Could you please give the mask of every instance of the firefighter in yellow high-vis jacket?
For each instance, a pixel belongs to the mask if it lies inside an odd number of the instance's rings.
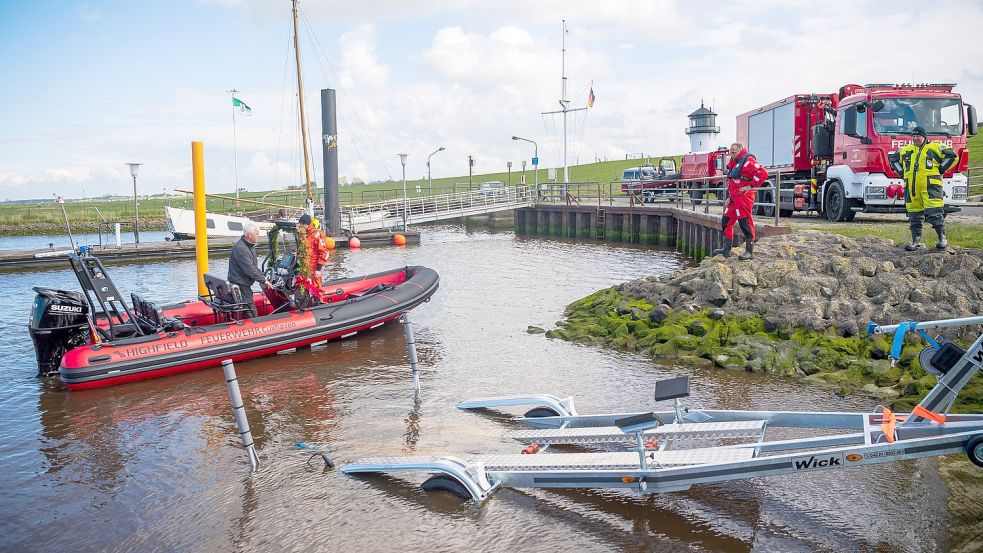
[[[939,237],[935,248],[943,249],[947,247],[944,220],[944,204],[943,175],[955,165],[958,156],[951,147],[927,140],[926,130],[919,126],[911,130],[912,142],[890,156],[891,166],[904,179],[906,208],[908,215],[912,239],[911,244],[905,246],[906,251],[913,251],[923,247],[921,240],[923,221],[933,227]]]

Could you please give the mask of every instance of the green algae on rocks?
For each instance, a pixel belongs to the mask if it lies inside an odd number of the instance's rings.
[[[857,243],[851,239],[808,233],[803,237],[764,239],[756,250],[756,260],[748,263],[718,257],[704,260],[700,266],[666,277],[642,279],[599,291],[567,306],[565,324],[546,333],[550,337],[636,351],[654,357],[666,357],[724,368],[785,375],[827,387],[841,394],[861,393],[905,411],[913,407],[935,384],[937,379],[921,370],[917,355],[925,345],[919,337],[908,335],[902,357],[894,367],[887,358],[893,336],[859,333],[868,315],[879,315],[878,322],[890,324],[906,320],[930,320],[924,315],[933,314],[939,319],[980,313],[983,302],[983,257],[980,252],[902,257],[901,249],[885,241]],[[983,411],[983,384],[979,375],[961,391],[955,411]],[[815,248],[823,251],[820,268],[801,269],[795,256],[819,255]],[[948,336],[965,347],[980,328],[971,328]],[[769,293],[781,301],[770,309],[754,310]],[[849,284],[857,288],[840,300],[829,286],[843,287]],[[906,294],[898,283],[918,283]],[[831,283],[824,269],[842,277]],[[850,302],[851,310],[840,309],[840,301]],[[945,275],[953,273],[958,281],[948,282]],[[897,264],[885,258],[890,254],[897,258]],[[757,254],[770,248],[776,253]],[[904,271],[891,278],[896,268]]]

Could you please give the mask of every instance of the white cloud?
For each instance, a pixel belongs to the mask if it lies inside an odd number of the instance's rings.
[[[19,186],[28,183],[28,178],[21,174],[13,172],[2,172],[0,175],[0,186]]]
[[[435,1],[408,3],[368,0],[361,2],[300,3],[339,75],[339,173],[371,180],[400,176],[397,152],[410,152],[407,177],[425,176],[427,155],[441,145],[448,149],[433,157],[433,176],[467,175],[467,155],[478,156],[477,173],[497,171],[532,155],[531,144],[508,140],[514,134],[538,140],[543,167],[560,163],[560,118],[539,113],[557,109],[560,92],[560,19],[567,18],[568,96],[573,106],[583,106],[592,81],[597,100],[593,110],[570,115],[571,159],[622,158],[625,153],[678,153],[687,150],[686,117],[703,100],[720,114],[721,145],[734,137],[735,115],[795,93],[833,92],[846,83],[910,81],[956,81],[967,102],[983,105],[983,73],[975,70],[982,41],[974,33],[953,32],[923,47],[909,39],[929,29],[952,28],[952,9],[912,16],[918,4],[901,2],[889,12],[871,0],[832,4],[823,11],[794,7],[778,0],[727,3],[617,0],[581,4],[558,0],[538,1],[533,9],[521,2]],[[232,191],[234,179],[230,98],[218,87],[180,78],[179,67],[155,66],[153,71],[174,71],[176,86],[161,89],[155,98],[128,98],[124,86],[108,86],[101,105],[88,104],[79,113],[44,109],[31,110],[50,118],[21,128],[3,125],[0,183],[6,196],[48,196],[52,190],[65,194],[80,187],[125,193],[131,184],[124,162],[134,160],[146,162],[139,179],[141,191],[190,187],[190,140],[206,141],[206,182],[210,192]],[[303,179],[293,90],[282,90],[283,60],[255,59],[275,67],[240,94],[253,108],[253,117],[237,117],[238,183],[254,191],[297,183]],[[263,25],[286,22],[288,7],[262,0],[198,0],[203,3],[238,11],[264,36]],[[308,115],[313,138],[313,167],[320,179],[320,109],[316,91],[325,86],[338,87],[332,75],[325,77],[314,61],[305,59]],[[962,27],[983,28],[983,12],[976,5],[957,8]],[[180,63],[211,63],[204,58]],[[222,74],[233,82],[244,76]],[[876,56],[866,50],[877,44]]]
[[[343,86],[350,88],[360,88],[381,89],[385,87],[389,68],[379,62],[375,51],[377,38],[377,34],[373,25],[365,23],[360,25],[340,36],[339,42],[341,46],[340,55],[340,65],[341,69],[339,77]]]
[[[103,19],[103,14],[98,10],[93,8],[87,4],[81,4],[76,9],[76,13],[83,22],[94,22]]]

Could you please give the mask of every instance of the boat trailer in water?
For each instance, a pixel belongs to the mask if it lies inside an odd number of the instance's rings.
[[[937,383],[910,413],[895,413],[883,406],[872,412],[825,412],[710,410],[685,405],[681,400],[689,396],[689,379],[685,376],[655,383],[655,402],[673,400],[673,409],[650,412],[579,415],[572,399],[545,394],[480,398],[457,404],[464,411],[516,406],[533,406],[519,422],[535,428],[508,433],[510,437],[528,446],[520,454],[480,455],[464,459],[453,457],[385,457],[360,459],[340,467],[347,474],[411,472],[433,474],[422,486],[481,501],[500,488],[588,488],[623,489],[639,493],[678,492],[697,484],[852,467],[965,452],[973,463],[983,468],[983,414],[950,414],[958,393],[983,366],[983,334],[966,350],[949,341],[936,342],[924,332],[929,329],[983,324],[983,316],[960,319],[868,327],[870,333],[895,333],[892,361],[898,359],[906,332],[918,332],[930,342],[920,355],[921,367],[937,377]],[[766,430],[775,428],[813,429],[821,435],[802,438],[766,440]],[[562,445],[587,450],[573,453],[547,452],[551,445]]]

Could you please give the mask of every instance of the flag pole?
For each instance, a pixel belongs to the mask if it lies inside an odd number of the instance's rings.
[[[236,207],[239,208],[239,192],[237,168],[237,140],[236,136],[235,95],[239,91],[235,89],[228,90],[233,99],[232,106],[233,131],[234,147],[234,179],[236,203]]]

